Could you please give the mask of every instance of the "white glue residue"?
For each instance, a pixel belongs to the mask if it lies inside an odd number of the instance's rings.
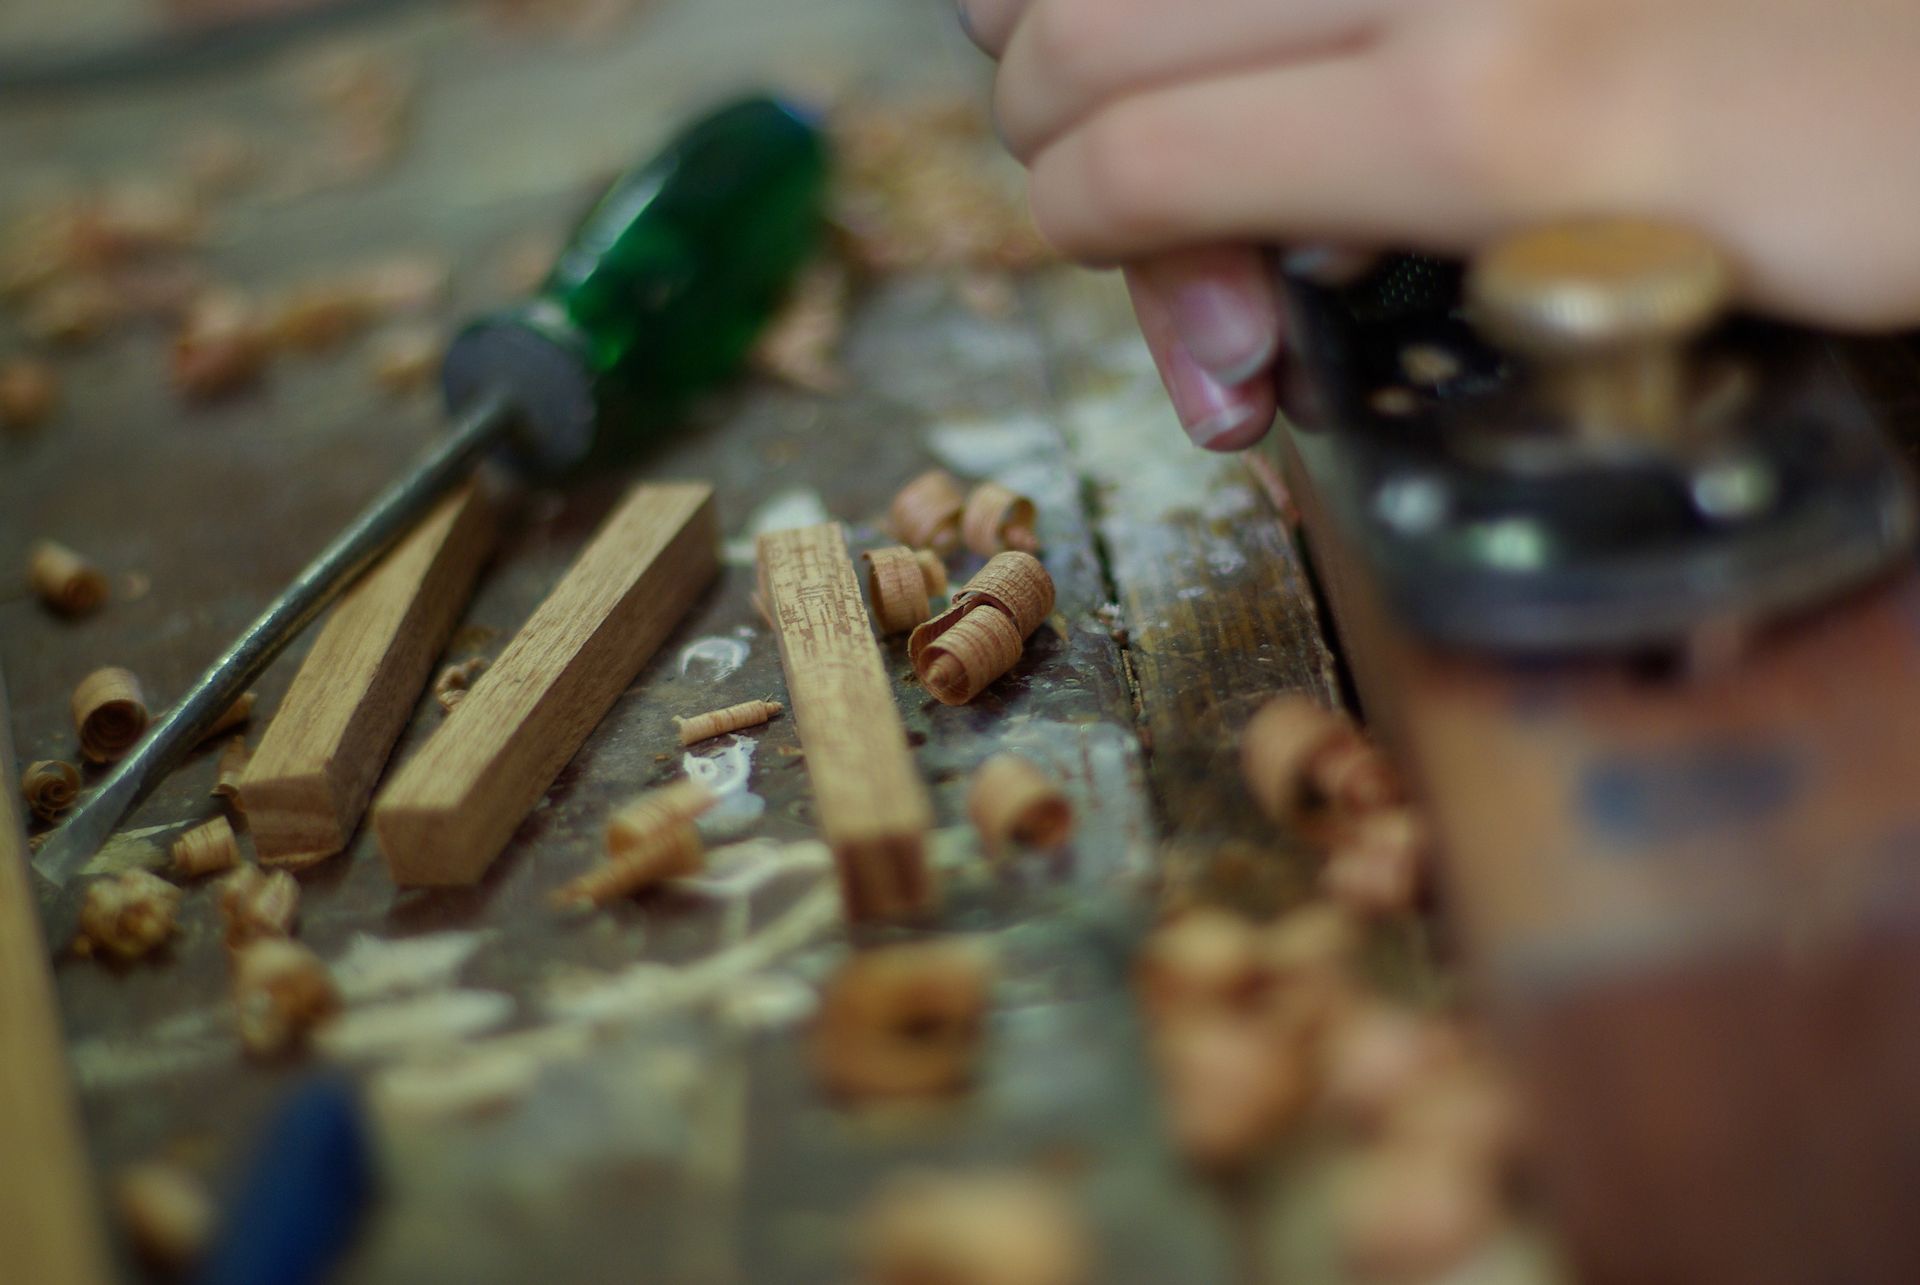
[[[811,489],[796,489],[778,494],[759,507],[750,518],[744,531],[736,538],[728,540],[723,547],[723,558],[729,565],[752,566],[755,560],[755,540],[759,535],[829,522],[831,518],[820,495]]]
[[[719,1001],[715,1009],[720,1019],[737,1030],[763,1032],[779,1030],[795,1026],[810,1017],[818,1006],[818,997],[814,988],[799,978],[783,972],[774,972],[745,979]]]
[[[765,810],[765,799],[750,790],[751,762],[758,743],[750,738],[730,736],[712,752],[703,756],[690,752],[683,756],[683,770],[689,778],[703,782],[719,801],[695,823],[706,839],[722,839],[739,834],[758,820]]]
[[[333,977],[347,1003],[354,1003],[452,985],[459,970],[491,935],[491,931],[453,931],[389,940],[358,933],[343,954],[332,966]]]
[[[749,645],[739,637],[703,636],[685,646],[680,653],[678,670],[679,676],[711,683],[723,680],[739,669],[749,655]]]
[[[448,990],[349,1009],[315,1030],[314,1045],[331,1056],[344,1059],[375,1058],[419,1046],[455,1043],[501,1025],[512,1016],[516,1004],[510,996],[489,990]]]

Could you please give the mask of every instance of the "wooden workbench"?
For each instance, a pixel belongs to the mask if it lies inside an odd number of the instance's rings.
[[[304,878],[303,938],[347,975],[360,1051],[341,1054],[383,1103],[414,1101],[424,1079],[444,1110],[382,1108],[386,1193],[350,1272],[355,1281],[844,1281],[846,1217],[882,1175],[910,1162],[998,1158],[1072,1165],[1100,1231],[1104,1283],[1223,1282],[1254,1261],[1275,1268],[1267,1232],[1183,1177],[1159,1138],[1125,981],[1126,956],[1163,882],[1273,907],[1304,896],[1312,869],[1255,818],[1238,787],[1232,734],[1263,696],[1283,688],[1329,691],[1337,679],[1295,551],[1240,466],[1186,448],[1112,282],[1059,268],[1027,281],[1009,318],[976,317],[939,277],[897,276],[861,295],[845,349],[851,391],[826,399],[753,380],[712,400],[620,474],[520,499],[449,655],[497,654],[633,475],[711,479],[730,546],[725,573],[562,775],[478,887],[398,895],[367,836]],[[593,861],[612,805],[685,770],[670,716],[780,692],[775,645],[748,602],[755,522],[833,514],[865,541],[897,484],[936,461],[1031,493],[1060,604],[1015,675],[968,708],[946,709],[904,680],[895,689],[944,829],[934,847],[950,884],[943,926],[992,934],[1004,962],[983,1086],[950,1108],[872,1115],[834,1109],[815,1093],[798,1037],[817,982],[845,949],[818,861],[748,862],[724,879],[577,920],[554,915],[544,894]],[[53,535],[86,550],[114,574],[116,602],[91,620],[57,622],[0,575],[0,637],[21,759],[74,756],[66,698],[81,674],[108,662],[137,670],[158,703],[171,698],[436,427],[432,398],[394,402],[365,377],[365,350],[277,364],[263,389],[205,408],[184,407],[165,388],[165,334],[151,329],[59,356],[66,400],[53,423],[0,444],[0,567],[19,568],[29,539]],[[731,90],[769,83],[911,96],[985,83],[943,0],[664,0],[603,36],[503,35],[460,7],[392,11],[347,33],[412,59],[423,84],[403,164],[372,182],[291,201],[241,199],[217,221],[210,261],[230,280],[267,287],[396,250],[439,249],[457,265],[448,318],[502,295],[488,264],[528,229],[560,231],[584,192],[660,137],[671,121]],[[63,959],[56,980],[97,1172],[161,1156],[213,1177],[231,1169],[269,1105],[301,1070],[243,1063],[226,1023],[227,971],[211,897],[192,892],[171,949],[131,969]],[[40,178],[139,173],[200,120],[291,128],[278,95],[286,58],[270,55],[188,76],[0,99],[0,204],[26,197]],[[962,823],[966,772],[1002,745],[1034,752],[1066,775],[1086,822],[1067,859],[988,875]],[[790,719],[755,734],[747,837],[810,839],[809,794]],[[150,861],[174,829],[211,815],[212,753],[191,761],[140,810],[107,861]],[[1434,984],[1418,940],[1385,943],[1416,984]],[[262,710],[275,708],[302,649],[259,684]],[[1295,1280],[1328,1277],[1311,1247],[1284,1251]],[[440,718],[428,699],[395,752],[407,756]],[[471,1083],[495,1085],[496,1110],[454,1111]],[[703,746],[694,756],[737,769],[742,750]],[[911,674],[898,640],[886,649],[896,679]]]

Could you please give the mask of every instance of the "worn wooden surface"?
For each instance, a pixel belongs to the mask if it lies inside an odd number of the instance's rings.
[[[1271,690],[1334,681],[1293,552],[1235,464],[1191,453],[1156,387],[1114,281],[1057,269],[1023,287],[1010,317],[977,316],[939,275],[893,277],[862,289],[844,350],[850,391],[830,399],[751,381],[710,401],[622,469],[568,490],[522,494],[446,658],[498,654],[637,475],[711,478],[727,552],[721,579],[615,706],[475,888],[396,893],[367,835],[304,879],[302,937],[342,972],[354,1037],[328,1045],[376,1097],[389,1185],[350,1278],[370,1282],[566,1279],[844,1282],[847,1218],[881,1177],[915,1161],[1037,1160],[1078,1174],[1110,1285],[1234,1280],[1269,1259],[1258,1233],[1173,1164],[1158,1133],[1124,976],[1156,887],[1284,904],[1307,887],[1306,869],[1238,796],[1232,735]],[[903,638],[882,644],[895,699],[935,802],[934,856],[947,890],[940,926],[989,934],[1002,958],[987,1058],[978,1091],[939,1110],[866,1114],[831,1106],[813,1087],[796,1032],[844,945],[818,846],[814,818],[792,720],[683,752],[671,718],[779,692],[777,649],[749,602],[754,531],[838,517],[858,548],[886,542],[877,522],[894,487],[936,462],[1032,495],[1059,604],[1012,674],[965,708],[941,707],[911,682]],[[351,33],[413,62],[422,86],[402,166],[369,184],[290,201],[243,195],[218,219],[210,259],[221,276],[259,286],[307,278],[387,251],[431,246],[455,260],[451,316],[504,295],[494,263],[526,231],[558,231],[584,195],[685,113],[731,89],[767,82],[880,96],[984,88],[984,68],[942,2],[665,0],[601,37],[501,33],[464,6],[399,13]],[[6,581],[0,649],[16,687],[15,729],[27,758],[71,754],[64,701],[75,678],[101,663],[134,667],[158,703],[169,699],[434,429],[432,400],[390,401],[364,375],[364,349],[277,365],[263,389],[208,408],[183,408],[164,389],[165,336],[149,329],[59,357],[67,400],[38,435],[0,441],[0,568],[41,534],[72,542],[115,574],[116,602],[85,622],[56,622]],[[226,1019],[226,967],[211,897],[193,891],[170,949],[131,970],[64,961],[56,973],[96,1171],[158,1156],[218,1178],[298,1070],[244,1064]],[[286,55],[182,80],[0,101],[1,197],[63,173],[114,174],[162,165],[179,133],[208,118],[291,132]],[[764,839],[685,888],[577,920],[553,915],[546,894],[600,859],[600,831],[613,807],[640,789],[690,772],[733,789],[709,840]],[[1062,778],[1084,822],[1067,852],[989,872],[963,823],[966,780],[981,759],[1011,747]],[[183,767],[141,810],[103,864],[157,861],[171,835],[208,815],[214,749]],[[424,699],[393,758],[412,757],[442,716]],[[298,661],[299,647],[259,684],[262,712],[275,708]],[[475,1083],[505,1103],[479,1116],[454,1111]],[[1289,1280],[1328,1277],[1310,1253]]]

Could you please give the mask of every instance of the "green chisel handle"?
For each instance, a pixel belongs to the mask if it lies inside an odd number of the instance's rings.
[[[581,221],[535,298],[470,324],[452,343],[442,377],[450,409],[458,413],[489,392],[502,392],[519,410],[522,423],[507,443],[521,468],[547,475],[563,471],[585,458],[612,402],[643,393],[649,404],[671,404],[733,371],[817,239],[826,206],[827,150],[818,128],[794,107],[758,96],[721,108],[687,129],[650,161],[620,179]]]

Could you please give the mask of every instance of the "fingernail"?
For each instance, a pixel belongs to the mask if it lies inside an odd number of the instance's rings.
[[[1176,344],[1167,355],[1166,376],[1169,393],[1184,430],[1196,445],[1209,448],[1245,427],[1257,410],[1253,400],[1240,388],[1227,386],[1204,370],[1184,347]]]
[[[1220,384],[1229,387],[1245,382],[1271,362],[1277,342],[1272,312],[1234,286],[1216,280],[1199,280],[1186,283],[1173,290],[1168,306],[1176,333],[1196,363]]]

